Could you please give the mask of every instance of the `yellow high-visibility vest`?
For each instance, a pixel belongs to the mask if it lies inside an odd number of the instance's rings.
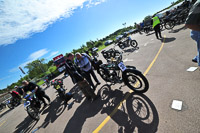
[[[153,17],[153,29],[156,25],[160,24],[160,20],[159,20],[158,16],[154,16],[156,17]]]

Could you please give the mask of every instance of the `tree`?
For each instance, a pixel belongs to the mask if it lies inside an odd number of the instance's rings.
[[[40,77],[38,76],[47,71],[48,67],[48,65],[44,63],[44,59],[42,59],[38,60],[40,59],[33,61],[32,62],[27,64],[25,67],[27,70],[28,68],[28,72],[29,76],[31,79],[35,77]]]

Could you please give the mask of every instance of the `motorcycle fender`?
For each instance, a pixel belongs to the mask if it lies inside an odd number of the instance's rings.
[[[138,71],[140,70],[127,68],[126,70],[122,72],[122,78],[125,84],[126,84],[127,80],[126,79],[127,77],[126,76],[127,72],[132,71],[134,71],[137,75],[137,73],[140,74],[142,72]]]

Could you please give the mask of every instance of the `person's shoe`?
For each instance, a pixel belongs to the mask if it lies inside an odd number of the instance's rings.
[[[192,63],[193,62],[197,63],[197,60],[196,59],[192,59]]]

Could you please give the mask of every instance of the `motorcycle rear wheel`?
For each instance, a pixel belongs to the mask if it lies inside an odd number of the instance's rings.
[[[173,28],[175,25],[174,21],[168,21],[170,22],[166,22],[165,25],[164,25],[167,30],[169,30],[173,29]]]
[[[13,103],[9,103],[7,104],[8,108],[13,109],[15,107],[11,104]]]
[[[130,44],[133,48],[135,48],[139,45],[138,44],[136,40],[132,40],[131,39]]]

